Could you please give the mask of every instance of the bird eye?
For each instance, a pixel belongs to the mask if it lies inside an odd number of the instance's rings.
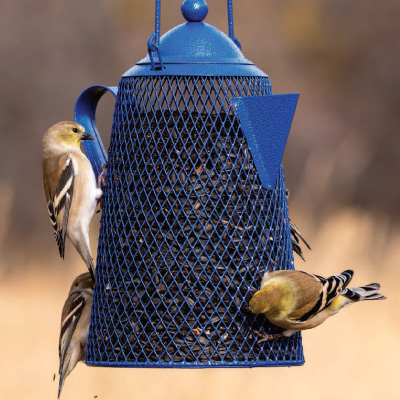
[[[72,128],[72,131],[75,133],[79,132],[78,131],[78,129],[76,128]]]

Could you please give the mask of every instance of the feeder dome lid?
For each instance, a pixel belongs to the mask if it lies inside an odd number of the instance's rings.
[[[125,73],[124,77],[136,75],[176,75],[237,76],[268,76],[242,55],[238,44],[228,36],[216,28],[203,21],[209,11],[207,5],[204,1],[194,0],[186,0],[182,5],[181,11],[187,22],[177,26],[169,31],[160,38],[159,53],[162,60],[163,68],[157,70],[151,69],[151,61],[149,54]]]

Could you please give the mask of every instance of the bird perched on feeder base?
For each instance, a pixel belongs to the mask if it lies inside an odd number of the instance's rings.
[[[273,324],[285,330],[281,333],[275,334],[269,334],[253,331],[260,338],[259,342],[276,339],[283,336],[287,337],[298,331],[314,328],[322,323],[329,317],[335,314],[345,306],[364,300],[382,300],[386,298],[379,292],[380,286],[377,282],[362,287],[346,288],[355,273],[351,270],[347,270],[338,275],[326,278],[301,271],[287,270],[268,272],[263,277],[260,290],[256,292],[250,301],[250,310],[255,314],[263,314]]]
[[[43,151],[42,160],[44,189],[50,220],[54,230],[55,237],[59,250],[60,256],[64,259],[66,235],[69,238],[82,258],[85,262],[94,282],[94,267],[89,244],[89,225],[98,201],[102,195],[102,191],[97,187],[94,173],[90,162],[80,149],[80,145],[83,140],[94,140],[91,136],[87,134],[82,126],[73,122],[60,122],[53,126],[43,135]]]
[[[79,361],[83,361],[85,357],[90,319],[90,315],[93,296],[93,289],[92,291],[93,282],[90,273],[87,272],[78,276],[73,282],[70,289],[69,294],[62,311],[61,325],[61,329],[59,341],[59,358],[60,362],[59,367],[59,381],[58,398],[59,398],[66,378],[74,368]]]

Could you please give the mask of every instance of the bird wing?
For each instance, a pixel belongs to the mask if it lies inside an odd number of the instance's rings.
[[[62,312],[62,321],[59,342],[59,377],[60,375],[59,381],[58,398],[60,397],[61,391],[66,377],[76,364],[76,358],[73,354],[74,350],[74,344],[70,352],[69,349],[73,337],[76,332],[77,325],[84,311],[87,302],[85,296],[85,294],[79,291],[73,291],[68,297]],[[81,351],[83,349],[81,341],[79,343]],[[72,357],[72,361],[73,365],[70,365]]]
[[[75,172],[72,160],[70,156],[66,156],[65,164],[58,181],[54,192],[51,196],[48,202],[48,207],[49,217],[54,230],[54,234],[61,257],[64,258],[65,244],[69,214],[70,210],[73,193],[74,185]]]
[[[294,222],[291,220],[289,220],[290,224],[290,230],[292,242],[292,247],[294,252],[295,252],[304,260],[303,252],[300,245],[300,240],[304,243],[309,250],[311,250],[311,247],[301,234]]]
[[[353,276],[354,272],[351,270],[346,270],[340,274],[324,278],[318,275],[308,273],[301,271],[303,273],[311,277],[320,282],[321,286],[317,298],[311,305],[310,309],[301,316],[296,318],[296,321],[303,322],[311,318],[323,310],[330,305],[335,298],[344,290],[351,280]]]
[[[78,322],[82,314],[82,312],[86,304],[86,300],[84,294],[80,292],[72,292],[69,296],[64,306],[62,313],[62,320],[60,336],[59,341],[59,351],[60,367],[59,372],[61,376],[66,355]]]
[[[296,253],[305,261],[303,254],[302,248],[300,246],[300,239],[308,249],[311,250],[311,247],[301,234],[299,230],[293,221],[289,219],[290,227],[291,238],[293,251]],[[290,192],[286,187],[285,193],[287,202],[288,202],[290,194]]]

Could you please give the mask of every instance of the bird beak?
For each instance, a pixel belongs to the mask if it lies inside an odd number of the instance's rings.
[[[94,140],[94,138],[90,135],[88,133],[84,132],[81,136],[81,140]]]

